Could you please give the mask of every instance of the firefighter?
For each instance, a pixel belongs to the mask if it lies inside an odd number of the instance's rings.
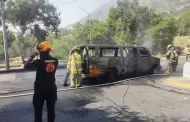
[[[69,55],[67,66],[67,69],[66,74],[64,80],[64,85],[62,86],[68,86],[67,82],[70,75],[70,64],[72,52],[72,50]]]
[[[82,68],[82,57],[80,53],[81,53],[81,52],[80,48],[77,47],[73,49],[69,59],[68,68],[70,72],[71,78],[71,82],[70,87],[72,88],[76,87],[80,87],[81,78]]]
[[[36,79],[34,83],[34,87],[33,104],[34,108],[35,122],[42,122],[42,113],[44,102],[46,101],[47,106],[48,118],[48,122],[54,122],[55,118],[55,105],[57,98],[57,89],[55,81],[55,74],[58,64],[58,60],[50,55],[50,53],[52,49],[52,47],[50,43],[46,41],[45,41],[41,43],[37,46],[37,48],[38,52],[34,52],[25,64],[24,67],[27,69],[36,69]],[[34,60],[34,58],[39,54],[40,59]]]
[[[177,52],[173,46],[174,45],[168,45],[167,50],[168,48],[168,51],[166,55],[166,57],[168,61],[167,73],[170,74],[175,74],[178,63],[178,56]]]
[[[184,49],[184,53],[186,54],[186,60],[187,62],[190,55],[190,45],[186,45],[188,46]]]

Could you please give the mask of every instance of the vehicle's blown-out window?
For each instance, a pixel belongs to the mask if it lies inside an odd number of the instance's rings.
[[[102,48],[101,51],[101,55],[102,57],[106,56],[110,56],[114,57],[116,53],[116,49],[108,49]]]
[[[96,52],[95,48],[91,48],[90,50],[89,48],[89,56],[91,57],[95,57],[96,56]]]
[[[128,50],[131,54],[132,56],[136,57],[138,53],[137,50],[137,48],[129,47]]]
[[[126,48],[123,49],[124,57],[128,57],[129,55],[128,49]]]
[[[149,55],[148,51],[144,48],[140,48],[140,55],[143,56],[149,56]]]

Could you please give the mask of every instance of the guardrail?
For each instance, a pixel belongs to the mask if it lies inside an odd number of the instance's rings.
[[[5,74],[10,73],[15,73],[24,72],[28,72],[35,71],[35,69],[32,69],[32,70],[20,68],[21,69],[14,69],[4,70],[0,71],[1,74],[4,74],[7,73]],[[59,69],[65,69],[67,64],[62,64],[64,65],[60,65],[56,68]]]

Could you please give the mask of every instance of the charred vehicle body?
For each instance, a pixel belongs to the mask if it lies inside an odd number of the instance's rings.
[[[123,76],[129,74],[138,74],[149,73],[153,73],[154,70],[160,67],[160,59],[152,56],[150,52],[147,48],[143,47],[131,46],[124,46],[98,45],[90,45],[86,46],[79,46],[82,51],[83,63],[82,78],[83,80],[87,79],[94,79],[103,77],[109,79],[107,80],[113,81],[117,80],[118,77]]]

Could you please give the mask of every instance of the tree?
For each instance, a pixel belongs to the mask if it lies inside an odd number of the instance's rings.
[[[35,37],[32,35],[28,34],[24,36],[23,39],[24,41],[17,40],[20,38],[18,38],[14,41],[11,43],[11,47],[9,49],[9,54],[11,57],[15,57],[19,56],[20,52],[19,47],[21,47],[23,52],[26,52],[24,53],[23,53],[23,57],[28,56],[26,55],[31,55],[32,51],[34,51],[35,47],[36,49],[35,45],[38,43],[36,37]]]
[[[75,40],[76,44],[75,45],[79,44],[79,43],[81,44],[85,44],[89,43],[89,39],[87,38],[88,34],[90,31],[89,32],[89,27],[85,24],[86,25],[79,24],[81,23],[75,23],[77,24],[73,25],[73,39]]]
[[[36,36],[39,42],[44,40],[40,40],[45,38],[47,36],[47,32],[58,32],[58,27],[60,23],[60,19],[59,17],[60,13],[58,13],[56,7],[55,7],[47,1],[45,0],[37,0],[39,1],[33,0],[9,0],[7,4],[6,10],[8,22],[10,22],[15,28],[18,27],[20,28],[18,29],[17,29],[19,33],[18,39],[19,43],[20,54],[22,58],[23,62],[24,61],[22,52],[24,51],[22,50],[21,49],[21,43],[24,43],[25,40],[23,40],[26,33],[30,31]],[[43,27],[45,29],[40,29]],[[41,24],[41,28],[40,26]]]
[[[8,44],[8,47],[10,47],[12,42],[16,40],[16,38],[12,31],[7,31],[7,38],[8,42],[7,40]],[[0,33],[0,45],[4,46],[3,45],[3,35],[1,31]]]
[[[168,44],[172,44],[172,42],[177,33],[177,29],[176,22],[174,18],[168,18],[164,20],[163,21],[147,30],[147,36],[152,37],[153,41],[153,47],[157,52],[160,51],[161,53],[165,53],[166,51],[167,46]]]
[[[11,48],[11,44],[16,40],[16,38],[12,31],[7,31],[7,38],[8,42],[7,40],[8,44],[8,48]],[[2,32],[0,32],[0,58],[4,57],[4,47],[3,36]]]
[[[53,34],[51,34],[46,38],[51,41],[53,47],[52,54],[54,57],[61,59],[67,59],[69,53],[72,48],[77,45],[76,42],[72,36],[65,36],[59,35],[57,36]]]
[[[148,7],[142,6],[140,6],[137,0],[135,1],[129,2],[131,1],[122,0],[124,1],[118,1],[117,6],[116,8],[111,8],[107,19],[108,25],[109,34],[114,38],[117,43],[122,44],[134,44],[138,43],[138,40],[142,38],[144,35],[145,30],[159,23],[162,19],[162,17],[158,14],[156,14],[154,10],[148,9]]]
[[[92,25],[91,30],[90,28],[91,33],[92,43],[95,44],[113,44],[113,41],[111,37],[108,32],[108,26],[106,20],[105,22],[93,21],[91,25]],[[90,37],[90,33],[89,32],[87,37],[89,38]]]
[[[179,30],[178,31],[180,36],[185,36],[190,35],[190,20],[189,22],[190,18],[190,12],[186,12],[184,13],[178,16],[180,17],[177,19],[178,23],[178,28]]]

